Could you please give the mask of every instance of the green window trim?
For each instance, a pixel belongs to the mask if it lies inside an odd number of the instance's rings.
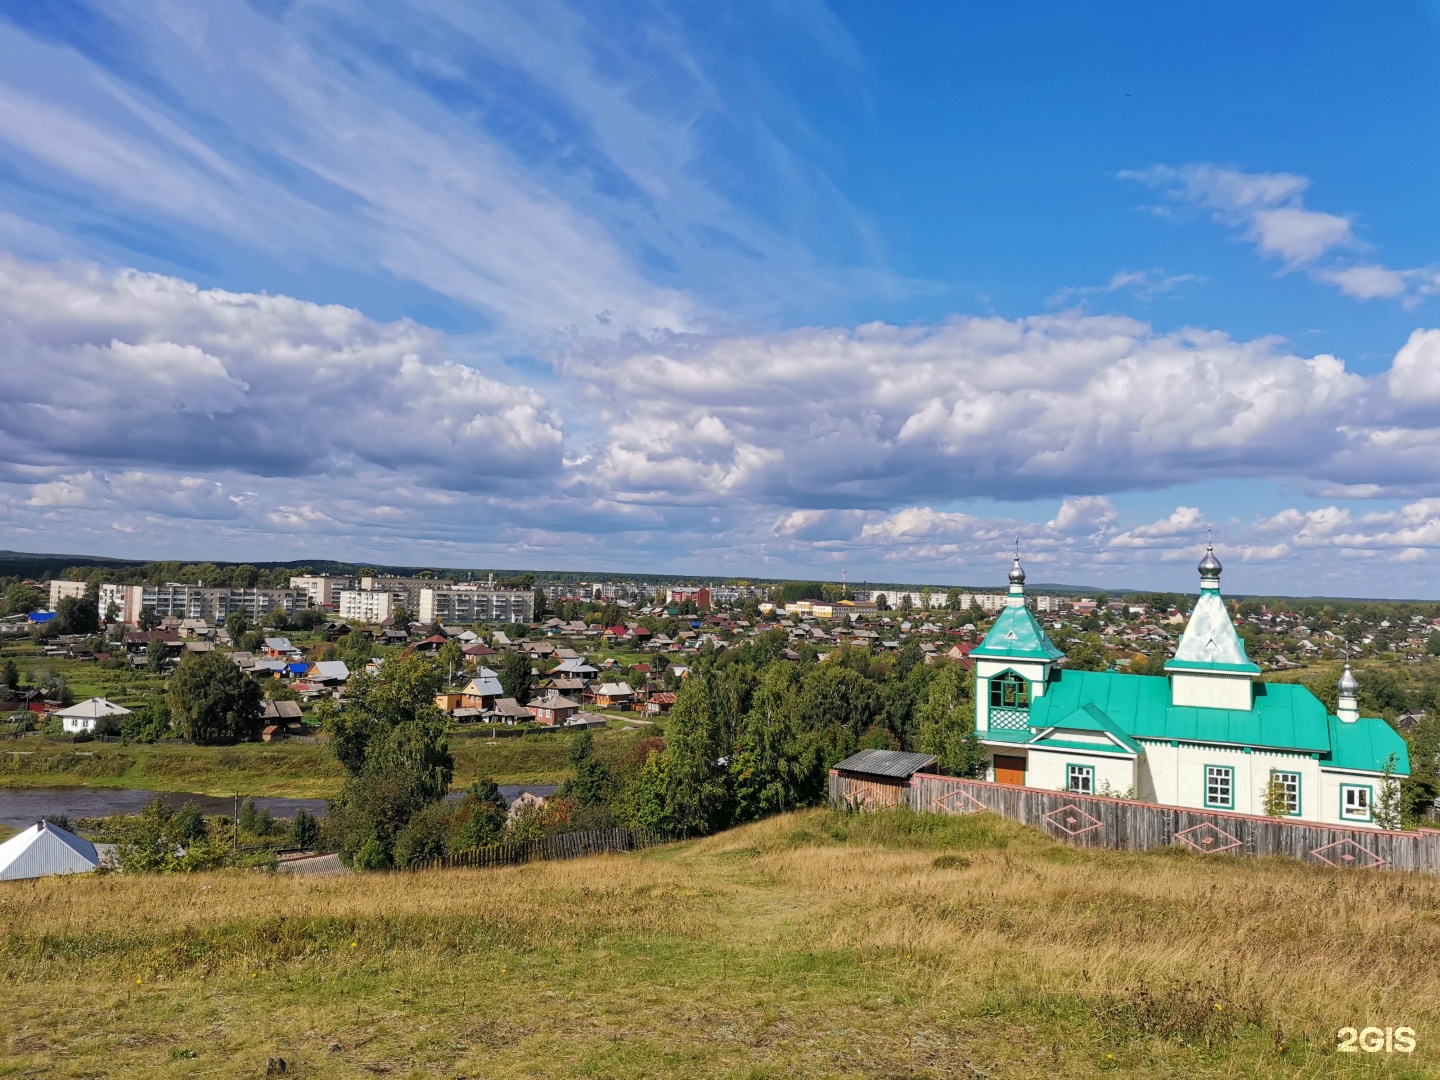
[[[1007,669],[988,678],[990,707],[995,708],[1029,709],[1031,694],[1030,681],[1012,669]]]
[[[1090,796],[1095,794],[1094,765],[1072,763],[1066,763],[1066,792]],[[1084,787],[1075,787],[1075,779],[1084,777]]]
[[[1233,810],[1235,806],[1234,789],[1234,768],[1227,766],[1205,765],[1203,777],[1203,798],[1204,806],[1209,809]],[[1222,773],[1224,774],[1223,788],[1226,793],[1224,799],[1212,798],[1212,773],[1218,782]],[[1222,786],[1217,782],[1216,789]]]
[[[1374,802],[1374,789],[1372,785],[1366,784],[1357,784],[1344,783],[1340,784],[1339,818],[1343,821],[1354,821],[1373,822]],[[1346,805],[1346,796],[1349,791],[1365,791],[1365,811],[1363,816],[1348,812]]]
[[[1267,776],[1267,784],[1270,776],[1293,777],[1295,790],[1295,810],[1282,816],[1298,817],[1302,816],[1303,806],[1303,776],[1300,772],[1275,768],[1271,768]]]

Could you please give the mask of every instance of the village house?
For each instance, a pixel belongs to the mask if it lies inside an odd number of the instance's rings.
[[[536,723],[543,726],[553,726],[565,724],[581,710],[581,703],[559,695],[553,695],[531,703],[530,707]]]
[[[1356,680],[1346,664],[1334,716],[1304,685],[1257,682],[1260,669],[1249,657],[1219,594],[1221,564],[1209,547],[1199,566],[1201,594],[1164,676],[1066,670],[1063,654],[1050,640],[1024,604],[1024,574],[1017,554],[1011,569],[1009,603],[971,656],[976,664],[976,734],[989,753],[988,778],[1000,783],[1085,794],[1115,794],[1167,805],[1255,814],[1264,812],[1267,795],[1278,794],[1288,817],[1330,824],[1373,826],[1376,801],[1388,773],[1398,778],[1410,772],[1405,742],[1383,719],[1359,716]]]

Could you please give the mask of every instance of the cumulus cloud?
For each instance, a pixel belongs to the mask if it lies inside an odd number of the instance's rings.
[[[410,322],[378,323],[347,307],[317,305],[283,297],[204,290],[171,277],[133,272],[106,272],[92,266],[45,266],[0,256],[0,400],[6,401],[7,458],[29,465],[210,467],[272,475],[319,474],[368,465],[413,472],[435,486],[479,491],[559,472],[563,439],[562,425],[542,396],[528,387],[506,384],[448,358],[443,336]]]
[[[854,330],[813,329],[756,337],[669,335],[619,346],[579,346],[563,361],[564,372],[613,390],[602,412],[610,424],[609,444],[588,467],[593,480],[623,498],[711,498],[729,495],[815,507],[894,505],[895,501],[983,496],[1014,499],[1109,491],[1221,476],[1319,472],[1350,438],[1336,428],[1367,394],[1367,383],[1332,356],[1298,357],[1272,341],[1238,342],[1222,334],[1191,330],[1161,335],[1139,321],[1070,313],[1017,320],[957,318],[933,327],[862,326]]]

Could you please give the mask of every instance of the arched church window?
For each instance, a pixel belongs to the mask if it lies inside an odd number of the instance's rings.
[[[1013,672],[1008,671],[990,679],[990,702],[993,707],[1020,708],[1029,708],[1030,688],[1028,680]]]

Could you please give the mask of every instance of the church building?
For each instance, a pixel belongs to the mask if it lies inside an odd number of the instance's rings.
[[[1108,794],[1179,807],[1262,814],[1273,776],[1283,790],[1288,817],[1329,824],[1371,826],[1387,761],[1395,778],[1410,773],[1406,744],[1384,719],[1359,716],[1356,681],[1347,663],[1340,682],[1337,715],[1328,715],[1324,705],[1304,685],[1261,682],[1219,594],[1221,565],[1210,546],[1199,566],[1202,592],[1164,677],[1065,669],[1064,658],[1025,605],[1024,573],[1017,553],[1011,572],[1007,606],[970,657],[975,661],[977,733],[989,756],[988,779],[1002,783],[1082,794]]]

